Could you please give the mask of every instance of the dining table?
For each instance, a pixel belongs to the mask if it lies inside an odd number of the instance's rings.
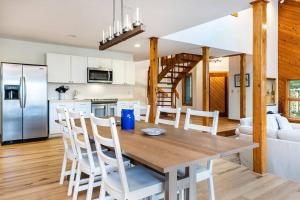
[[[187,176],[188,183],[185,198],[191,200],[197,200],[197,194],[196,169],[200,162],[221,158],[250,149],[257,148],[258,144],[233,138],[214,135],[209,133],[192,130],[185,130],[182,128],[176,128],[170,125],[165,125],[161,124],[157,125],[140,121],[136,121],[134,130],[122,130],[121,126],[117,126],[118,134],[122,151],[123,154],[133,160],[143,165],[156,171],[165,176],[165,200],[173,200],[177,199],[178,181],[177,170],[184,168],[188,177]],[[161,128],[165,130],[165,133],[157,136],[149,136],[143,133],[141,130],[146,128]],[[99,133],[104,137],[111,137],[111,133],[109,128],[102,127],[98,127]],[[93,135],[90,118],[86,118],[85,120],[88,133],[91,138]]]

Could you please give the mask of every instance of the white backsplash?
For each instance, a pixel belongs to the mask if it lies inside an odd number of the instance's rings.
[[[58,87],[62,85],[69,86],[70,89],[65,93],[65,99],[73,99],[73,95],[75,90],[79,91],[78,92],[77,98],[80,99],[88,99],[99,98],[97,99],[108,98],[129,99],[133,99],[133,88],[134,86],[127,85],[123,85],[101,84],[95,84],[91,83],[87,84],[60,84],[48,83],[48,99],[53,100],[59,99],[58,98],[58,93],[54,90]]]

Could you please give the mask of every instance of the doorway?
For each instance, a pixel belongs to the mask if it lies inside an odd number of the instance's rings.
[[[214,72],[209,74],[209,102],[210,111],[213,111],[218,110],[221,117],[228,117],[228,72]]]

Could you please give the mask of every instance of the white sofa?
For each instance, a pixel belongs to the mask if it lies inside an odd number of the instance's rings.
[[[276,114],[267,115],[267,146],[268,168],[268,172],[273,174],[287,178],[292,180],[300,182],[300,124],[291,123],[287,124],[287,120],[283,119],[280,115]],[[236,129],[236,134],[239,134],[238,138],[243,140],[252,141],[252,118],[244,118],[240,120],[240,127]],[[248,150],[240,153],[240,157],[241,163],[251,169],[253,165],[253,161],[252,150]]]

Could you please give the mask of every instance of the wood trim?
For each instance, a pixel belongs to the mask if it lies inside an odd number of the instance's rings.
[[[260,147],[253,150],[253,168],[254,172],[261,174],[265,174],[267,171],[267,160],[266,127],[266,104],[265,91],[266,69],[266,61],[267,39],[266,37],[267,31],[264,27],[267,21],[267,1],[263,0],[252,1],[253,13],[253,142],[258,143]]]
[[[202,71],[203,79],[203,101],[202,110],[205,111],[209,111],[209,47],[202,47],[203,61],[202,59],[203,67],[203,73]],[[206,125],[208,125],[208,118],[204,118],[203,124]]]
[[[240,57],[240,118],[245,118],[246,116],[246,54],[241,54]]]
[[[157,108],[157,87],[158,79],[157,81],[158,75],[158,49],[157,51],[158,38],[154,37],[151,37],[150,40],[150,71],[149,90],[149,97],[148,101],[150,106],[151,106],[149,118],[149,122],[154,123],[155,119],[156,112]]]
[[[194,100],[193,93],[193,86],[194,88],[193,81],[193,77],[192,73],[190,73],[185,76],[184,77],[182,80],[182,105],[185,106],[193,106],[193,98]],[[185,99],[185,82],[186,76],[191,76],[191,87],[192,85],[191,89],[192,87],[191,94],[192,100],[190,104],[186,104]]]

